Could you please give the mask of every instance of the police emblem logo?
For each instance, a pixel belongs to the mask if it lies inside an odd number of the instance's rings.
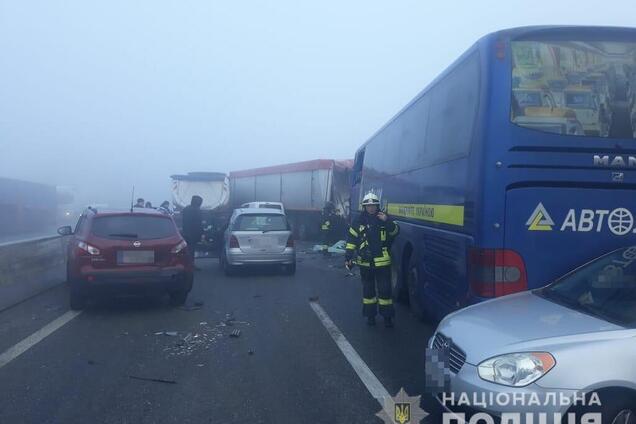
[[[416,396],[410,397],[402,388],[395,397],[388,397],[384,398],[384,403],[383,410],[376,414],[380,418],[387,424],[419,424],[425,417],[429,415],[427,412],[420,408],[420,400],[421,396]]]
[[[405,424],[410,423],[410,417],[411,419],[410,410],[410,403],[395,403],[394,408],[394,421],[400,424]]]

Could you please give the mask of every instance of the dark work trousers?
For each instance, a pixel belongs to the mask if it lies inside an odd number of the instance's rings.
[[[194,266],[195,252],[197,242],[192,240],[186,240],[187,245],[188,243],[187,250],[187,254],[191,259]]]
[[[369,267],[359,266],[363,287],[363,315],[366,317],[376,317],[379,305],[379,312],[384,318],[393,317],[395,313],[392,299],[391,276],[391,266],[375,267]]]

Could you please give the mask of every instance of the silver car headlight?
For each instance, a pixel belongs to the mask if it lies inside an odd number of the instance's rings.
[[[495,383],[513,387],[521,387],[526,386],[536,381],[548,372],[555,366],[556,362],[554,358],[550,353],[544,352],[529,352],[525,353],[515,353],[502,355],[486,360],[478,365],[478,373],[481,379]]]

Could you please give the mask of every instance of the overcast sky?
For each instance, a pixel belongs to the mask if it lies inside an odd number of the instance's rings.
[[[545,0],[520,1],[301,1],[295,0],[255,1],[129,1],[56,1],[0,0],[0,176],[64,185],[75,185],[82,201],[125,205],[134,183],[138,193],[157,204],[169,195],[169,174],[193,171],[226,171],[318,158],[352,158],[356,149],[431,80],[483,34],[509,27],[538,24],[584,24],[636,26],[636,7],[633,0],[605,1],[590,9],[586,2]]]

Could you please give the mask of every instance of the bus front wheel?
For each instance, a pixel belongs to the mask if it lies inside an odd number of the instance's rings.
[[[416,316],[417,319],[422,321],[426,320],[427,316],[421,304],[418,288],[420,284],[420,281],[415,259],[416,255],[411,255],[409,262],[407,273],[407,286],[409,298],[409,302],[412,313]]]

